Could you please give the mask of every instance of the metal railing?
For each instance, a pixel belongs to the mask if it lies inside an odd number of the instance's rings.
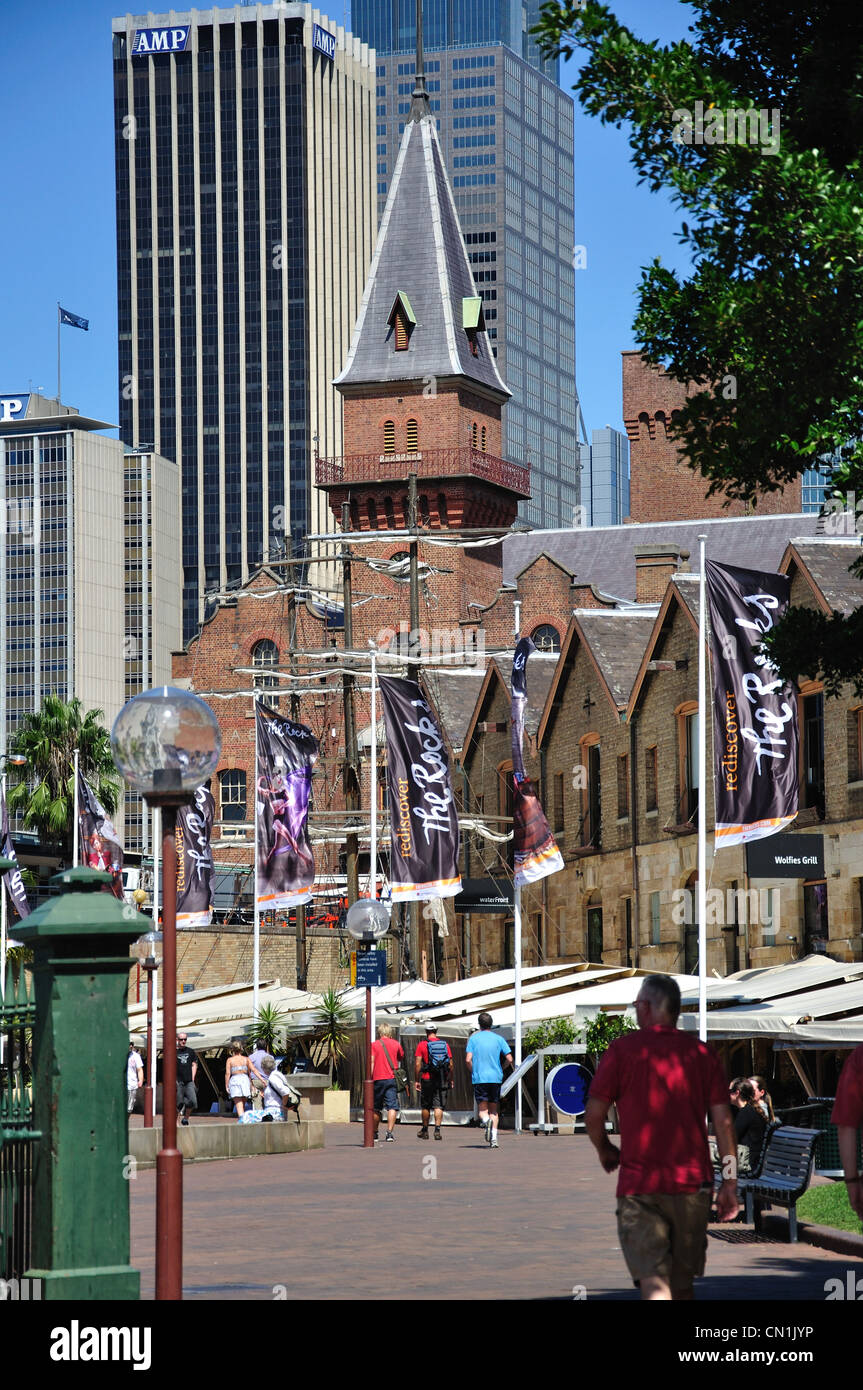
[[[27,1081],[32,1030],[35,1020],[34,988],[22,967],[16,979],[9,962],[4,1000],[0,1005],[0,1280],[21,1280],[31,1263],[33,1169],[36,1143],[40,1137],[32,1125],[32,1087]]]
[[[529,497],[530,469],[471,447],[443,449],[426,449],[413,453],[379,453],[315,459],[315,482],[320,487],[363,482],[379,482],[406,483],[409,473],[416,473],[419,480],[463,475],[474,476]]]

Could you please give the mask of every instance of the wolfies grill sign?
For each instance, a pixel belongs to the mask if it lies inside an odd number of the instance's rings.
[[[386,731],[392,847],[390,869],[393,901],[413,901],[452,896],[460,891],[461,881],[458,869],[459,831],[448,757],[442,733],[417,683],[399,678],[381,678],[380,685]]]

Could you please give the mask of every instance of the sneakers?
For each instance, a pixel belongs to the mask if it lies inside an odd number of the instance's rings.
[[[497,1137],[493,1137],[489,1142],[491,1148],[499,1148]]]
[[[185,1117],[184,1116],[181,1120],[181,1124],[184,1126],[188,1126],[189,1124],[189,1119]]]
[[[428,1139],[429,1135],[428,1127],[421,1127],[417,1134],[418,1139],[423,1140]]]
[[[394,1142],[394,1136],[391,1132],[387,1132],[385,1138],[385,1142],[390,1143]]]
[[[437,1141],[442,1141],[442,1136],[441,1132],[440,1127],[435,1127],[434,1132],[434,1139]]]
[[[497,1139],[495,1131],[491,1121],[489,1120],[486,1129],[485,1135],[486,1141],[490,1146],[495,1147],[497,1146]]]
[[[488,1133],[490,1125],[488,1120],[484,1121],[480,1120],[478,1123],[480,1131],[484,1140],[488,1140]]]

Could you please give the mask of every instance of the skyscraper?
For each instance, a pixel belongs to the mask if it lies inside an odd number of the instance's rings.
[[[504,413],[503,454],[530,466],[532,498],[521,505],[521,516],[538,527],[570,526],[580,497],[577,397],[575,379],[573,100],[557,86],[557,61],[543,61],[529,30],[537,22],[540,0],[475,0],[457,7],[449,0],[425,0],[423,11],[426,82],[459,217],[498,366],[513,395]],[[415,76],[416,0],[353,0],[351,25],[377,52],[376,150],[379,209],[382,213],[409,109]]]
[[[602,429],[592,431],[592,441],[589,452],[589,475],[582,475],[582,502],[587,514],[586,525],[603,527],[622,524],[629,516],[629,447],[626,434],[607,425]]]
[[[182,476],[183,632],[188,640],[203,616],[204,597],[242,580],[265,558],[329,524],[327,505],[312,492],[311,453],[341,450],[341,405],[331,385],[345,358],[373,248],[375,221],[372,139],[374,80],[367,47],[303,3],[281,3],[119,18],[113,21],[118,264],[120,434],[129,447],[150,447],[179,463]]]

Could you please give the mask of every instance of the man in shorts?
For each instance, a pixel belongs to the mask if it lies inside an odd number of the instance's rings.
[[[498,1148],[499,1104],[500,1088],[503,1078],[503,1063],[512,1066],[512,1057],[509,1046],[500,1035],[492,1031],[492,1016],[484,1012],[478,1016],[479,1029],[467,1041],[466,1060],[472,1082],[474,1095],[478,1110],[480,1127],[484,1130],[486,1142],[493,1148]]]
[[[189,1113],[197,1108],[197,1094],[195,1085],[198,1063],[196,1052],[187,1046],[187,1033],[181,1029],[176,1036],[177,1054],[176,1072],[177,1082],[177,1109],[181,1119],[181,1124],[185,1126],[189,1125]]]
[[[434,1111],[434,1140],[442,1140],[441,1126],[447,1095],[452,1076],[452,1053],[449,1044],[438,1038],[436,1025],[429,1023],[426,1027],[426,1040],[420,1043],[415,1052],[415,1084],[420,1093],[421,1109],[421,1127],[417,1134],[419,1139],[429,1139],[428,1127],[431,1112]]]
[[[842,1163],[849,1202],[859,1219],[863,1222],[863,1179],[858,1162],[858,1136],[863,1120],[863,1043],[847,1056],[839,1078],[831,1121],[836,1126],[840,1157]]]
[[[372,1044],[372,1077],[374,1085],[374,1141],[378,1141],[378,1131],[383,1110],[387,1111],[387,1126],[385,1142],[394,1142],[394,1129],[399,1105],[395,1071],[404,1064],[404,1052],[401,1044],[393,1039],[390,1025],[381,1025],[378,1029],[378,1039]]]
[[[636,1002],[638,1030],[616,1039],[604,1054],[592,1083],[586,1113],[586,1129],[606,1173],[619,1168],[617,1216],[620,1244],[629,1270],[645,1301],[692,1300],[694,1279],[703,1274],[714,1178],[708,1145],[706,1116],[709,1111],[715,1130],[723,1180],[716,1201],[719,1220],[731,1221],[740,1209],[736,1185],[736,1146],[728,1099],[728,1086],[721,1064],[713,1051],[691,1034],[677,1030],[681,994],[675,981],[667,975],[650,975],[643,979]],[[604,1126],[611,1103],[617,1105],[621,1140],[620,1150],[609,1140]]]

